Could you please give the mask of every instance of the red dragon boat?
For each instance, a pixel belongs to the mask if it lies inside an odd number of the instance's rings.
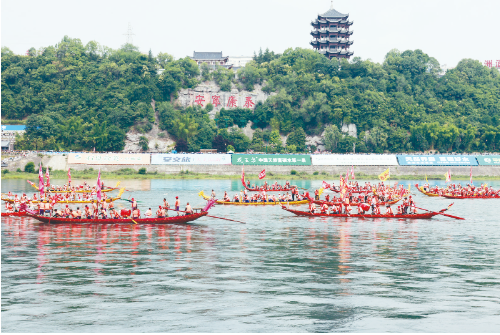
[[[451,199],[500,199],[500,195],[484,196],[463,196],[447,194],[443,194],[442,197],[443,197]]]
[[[309,202],[313,202],[318,205],[321,205],[325,203],[329,205],[335,204],[336,205],[344,204],[344,203],[339,201],[337,202],[331,202],[333,201],[328,202],[325,200],[317,200],[309,199]],[[392,200],[388,202],[378,202],[379,205],[384,205],[388,204],[391,205],[395,204],[401,200],[401,197],[400,199]],[[359,203],[357,202],[353,202],[349,204],[352,206],[358,206]]]
[[[20,211],[20,212],[3,213],[2,211],[1,216],[11,217],[16,216],[27,216],[28,214],[28,213],[24,211]]]
[[[208,211],[200,211],[202,212],[193,214],[180,216],[173,216],[162,218],[141,218],[133,220],[129,218],[117,219],[79,219],[61,218],[47,217],[34,214],[26,214],[44,223],[56,224],[67,223],[94,224],[135,224],[133,223],[142,224],[160,224],[187,223],[195,220],[208,214]]]
[[[417,214],[396,214],[390,215],[382,214],[378,215],[364,214],[332,214],[312,213],[308,212],[289,209],[282,205],[283,210],[290,212],[298,216],[317,217],[341,217],[364,218],[376,218],[399,219],[429,219],[444,212],[448,209],[444,209],[438,212],[432,212]]]

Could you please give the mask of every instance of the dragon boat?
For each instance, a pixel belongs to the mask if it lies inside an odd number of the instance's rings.
[[[395,214],[391,215],[383,214],[376,215],[366,214],[333,214],[313,213],[304,211],[294,210],[282,206],[282,209],[298,216],[317,217],[337,217],[366,218],[370,219],[375,218],[398,219],[429,219],[437,215],[444,213],[448,209],[444,209],[438,212],[432,212],[417,214]]]
[[[328,202],[325,200],[315,200],[311,199],[308,201],[313,202],[318,205],[321,205],[325,203],[329,205],[335,204],[336,205],[343,205],[344,203],[339,201],[337,202],[331,202],[333,201]],[[397,199],[386,202],[378,202],[379,205],[384,205],[388,204],[391,205],[395,204],[401,200],[401,198]],[[359,203],[357,202],[353,202],[349,204],[352,206],[358,206]]]
[[[500,199],[500,195],[484,196],[464,196],[458,195],[444,194],[441,196],[446,198],[453,199]]]
[[[157,224],[172,224],[187,223],[195,220],[208,214],[208,211],[201,211],[200,213],[196,213],[188,215],[177,216],[173,216],[162,218],[143,218],[133,219],[129,218],[117,219],[81,219],[59,218],[49,217],[28,213],[28,216],[32,217],[44,223],[55,224],[67,223],[88,224]]]
[[[96,200],[58,200],[60,201],[56,201],[56,203],[61,204],[89,204]],[[118,197],[110,198],[109,198],[104,201],[110,203],[108,202],[115,201],[121,199],[121,196],[125,190],[125,188],[122,188],[117,196]],[[2,200],[6,202],[13,203],[14,203],[14,200],[2,195],[1,201]],[[38,203],[41,201],[39,200],[34,200],[36,201],[31,201],[31,203]]]
[[[428,192],[424,190],[423,186],[418,186],[420,185],[416,184],[415,185],[418,191],[424,194],[425,195],[432,197],[438,197],[441,195],[434,193]]]
[[[90,193],[94,191],[92,190],[74,190],[76,191],[68,190],[55,190],[49,189],[45,192],[54,193],[73,193],[71,192],[78,193]],[[101,192],[110,192],[117,189],[120,183],[120,181],[118,181],[114,188],[106,188],[101,190]],[[30,183],[30,185],[38,191],[40,189],[34,183]]]
[[[1,215],[2,216],[9,217],[13,217],[18,216],[18,217],[22,216],[26,216],[28,215],[26,211],[22,211],[18,212],[14,212],[6,213],[2,212]]]
[[[217,200],[215,204],[225,205],[229,205],[250,206],[275,205],[279,205],[280,201],[270,201],[262,202],[264,201],[252,202],[231,202],[221,200]],[[282,204],[283,203],[293,205],[297,205],[306,204],[310,201],[306,199],[305,200],[295,201],[285,202],[281,201]],[[212,198],[206,195],[205,195],[203,191],[202,191],[198,193],[199,196],[206,200],[210,200]]]

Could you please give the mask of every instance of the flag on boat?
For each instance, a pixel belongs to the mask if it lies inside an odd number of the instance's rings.
[[[39,172],[39,185],[38,190],[39,188],[40,196],[42,197],[44,193],[44,186],[43,175],[42,168],[42,164],[40,161]]]
[[[36,184],[29,180],[27,180],[28,183],[35,188],[39,188],[36,186]]]
[[[100,169],[99,169],[97,181],[97,198],[100,202],[101,200],[101,176]]]
[[[425,179],[427,184],[428,184],[428,182],[426,174],[425,175]]]
[[[46,185],[49,189],[50,185],[50,178],[49,171],[49,167],[47,167],[46,170]]]
[[[473,184],[472,177],[472,167],[471,165],[470,172],[470,184],[472,185]]]
[[[325,189],[329,189],[330,187],[330,185],[324,181],[322,183],[322,188]]]
[[[244,167],[243,165],[242,170],[241,181],[243,185],[244,186],[246,187],[245,183],[244,174]]]
[[[346,178],[346,182],[350,181],[349,180],[349,169],[347,169]]]
[[[259,173],[259,179],[261,179],[265,178],[266,174],[265,169],[263,170]]]
[[[445,174],[445,178],[446,178],[445,182],[450,182],[451,180],[451,170],[449,169],[450,170],[446,173]]]
[[[68,180],[70,184],[71,182],[71,177],[70,168],[68,168]]]
[[[354,168],[352,165],[351,170],[351,179],[355,180],[353,179],[355,179]]]
[[[378,178],[382,181],[386,181],[390,176],[390,168],[388,168],[388,169],[379,175]]]

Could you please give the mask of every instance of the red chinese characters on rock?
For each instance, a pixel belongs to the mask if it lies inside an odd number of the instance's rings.
[[[492,60],[485,60],[484,65],[490,68],[492,67]]]
[[[230,96],[228,100],[228,102],[226,106],[227,107],[237,107],[237,100],[234,96]]]
[[[195,101],[195,103],[203,107],[203,104],[205,101],[204,97],[201,95],[197,95]]]
[[[499,68],[500,68],[500,60],[496,60],[496,67]]]
[[[220,100],[220,96],[212,96],[212,103],[214,107],[215,108],[220,105],[221,105]]]
[[[245,103],[243,107],[246,108],[251,108],[255,105],[252,101],[252,98],[250,97],[246,97]]]

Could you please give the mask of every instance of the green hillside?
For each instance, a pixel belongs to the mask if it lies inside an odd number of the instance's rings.
[[[149,132],[156,117],[150,102],[155,101],[160,128],[167,131],[178,140],[178,149],[196,151],[202,148],[226,148],[230,144],[238,151],[249,149],[272,152],[305,150],[305,135],[324,135],[327,149],[336,152],[350,152],[355,144],[357,152],[407,152],[433,149],[443,152],[498,151],[500,146],[500,75],[498,69],[489,69],[476,60],[466,59],[439,78],[440,67],[438,61],[419,50],[400,52],[392,49],[381,64],[358,58],[336,62],[308,49],[288,49],[281,56],[268,51],[259,54],[236,74],[232,71],[220,68],[213,72],[201,69],[188,57],[177,60],[165,53],[144,55],[132,44],[114,51],[93,41],[84,46],[80,40],[64,37],[59,44],[40,50],[31,49],[26,56],[15,55],[6,47],[2,48],[2,120],[25,120],[27,127],[26,136],[18,141],[18,148],[90,150],[94,147],[99,151],[123,149],[126,132],[133,126],[141,132]],[[172,104],[179,89],[194,87],[202,80],[214,80],[227,92],[233,83],[237,88],[251,90],[259,83],[267,93],[276,92],[266,102],[257,104],[254,112],[247,109],[220,110],[215,121],[207,117],[213,106],[181,108]],[[225,128],[234,125],[243,126],[250,120],[257,129],[252,141],[240,131]],[[358,139],[340,133],[341,124],[355,123],[358,130]],[[289,135],[286,145],[281,144],[280,135]],[[259,130],[270,126],[270,130]]]

